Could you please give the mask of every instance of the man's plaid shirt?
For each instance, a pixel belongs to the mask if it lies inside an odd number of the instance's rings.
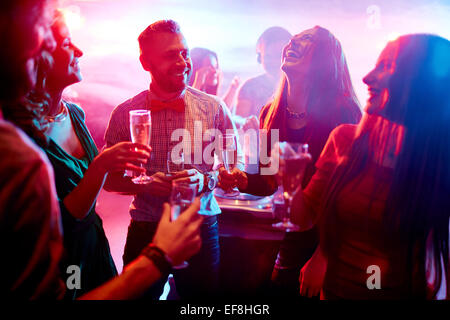
[[[219,98],[204,93],[188,86],[184,92],[185,110],[182,114],[168,108],[157,112],[151,112],[151,137],[150,144],[152,148],[152,158],[147,164],[147,174],[151,175],[157,172],[167,172],[167,153],[182,140],[171,141],[172,132],[177,129],[185,129],[190,133],[191,141],[190,154],[184,149],[185,163],[189,157],[196,168],[203,173],[213,170],[213,163],[207,164],[203,156],[199,157],[200,151],[202,156],[205,149],[211,141],[198,134],[200,130],[199,125],[203,134],[210,129],[216,129],[224,134],[227,130],[233,130],[237,135],[237,131],[227,107]],[[105,139],[107,147],[123,141],[131,141],[129,122],[129,111],[137,109],[149,109],[148,100],[149,91],[146,90],[116,107],[113,111],[105,135]],[[153,196],[148,194],[144,195],[140,194],[135,196],[130,207],[130,215],[134,221],[159,221],[162,211],[162,204],[169,199]],[[221,212],[217,202],[212,193],[208,191],[201,199],[200,213],[206,215],[215,215]],[[238,145],[238,168],[243,170],[243,159],[242,154]],[[184,169],[193,168],[187,162]],[[190,139],[183,139],[184,143]],[[193,153],[197,151],[195,159]],[[194,130],[196,124],[198,127]]]

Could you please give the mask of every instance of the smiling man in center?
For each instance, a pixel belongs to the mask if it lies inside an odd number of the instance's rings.
[[[135,259],[148,242],[152,239],[161,216],[163,203],[168,201],[171,190],[171,181],[174,177],[188,180],[199,185],[198,192],[203,194],[199,213],[205,215],[201,233],[202,245],[200,252],[191,259],[187,268],[173,271],[177,292],[181,298],[213,297],[217,292],[219,267],[219,241],[217,216],[221,211],[212,192],[218,182],[218,172],[213,170],[213,163],[202,158],[198,164],[192,153],[184,153],[185,163],[185,170],[169,177],[167,173],[167,156],[179,142],[171,139],[172,134],[175,130],[182,129],[189,131],[192,138],[190,150],[196,150],[200,145],[203,151],[212,141],[203,141],[203,137],[194,134],[195,127],[200,122],[204,132],[215,129],[223,134],[229,130],[237,132],[226,105],[218,98],[187,86],[188,79],[192,66],[187,44],[178,24],[172,20],[161,20],[150,25],[139,35],[140,61],[144,69],[151,74],[151,87],[113,109],[105,138],[108,147],[123,141],[130,141],[129,118],[129,111],[139,109],[150,110],[152,119],[151,134],[152,160],[146,164],[147,174],[152,175],[153,179],[148,185],[134,185],[130,178],[120,173],[108,175],[105,190],[135,195],[130,208],[131,221],[128,232],[123,258],[125,265]],[[162,280],[149,291],[150,298],[157,299],[161,295],[166,278]],[[238,148],[237,168],[243,169],[242,154]]]

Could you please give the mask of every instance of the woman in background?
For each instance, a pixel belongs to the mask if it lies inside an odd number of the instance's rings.
[[[192,62],[192,70],[189,81],[189,86],[193,87],[208,94],[217,95],[221,80],[222,75],[219,66],[217,54],[209,49],[197,47],[190,50],[190,55]],[[231,109],[239,84],[239,78],[234,77],[228,89],[223,98],[223,99],[227,106]]]

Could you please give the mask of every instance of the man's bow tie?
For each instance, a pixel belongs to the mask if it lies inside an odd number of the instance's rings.
[[[164,101],[153,99],[150,100],[150,111],[156,112],[162,110],[166,108],[170,108],[178,112],[183,112],[185,108],[185,104],[183,96],[169,101]]]

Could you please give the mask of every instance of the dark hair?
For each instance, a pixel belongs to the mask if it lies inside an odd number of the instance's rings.
[[[41,1],[43,0],[3,0],[1,1],[0,2],[0,11],[1,15],[6,14],[4,15],[9,15],[15,10],[21,7],[21,8],[25,7],[32,8],[44,8],[45,2],[46,2],[52,5],[56,5],[57,0],[47,0]],[[28,13],[35,15],[39,17],[41,13],[40,10],[32,10]]]
[[[26,133],[37,142],[40,146],[46,146],[49,141],[45,133],[48,126],[48,121],[44,118],[48,114],[50,97],[46,92],[44,86],[46,74],[53,62],[51,55],[46,51],[42,51],[37,62],[37,67],[38,73],[36,87],[29,92],[26,96],[18,100],[8,101],[1,105],[4,118],[12,122]]]
[[[157,33],[165,32],[170,33],[181,33],[180,27],[178,23],[173,20],[160,20],[155,22],[150,25],[139,35],[138,39],[141,55],[143,54],[146,49],[151,49],[152,36]]]
[[[27,79],[28,77],[24,70],[24,61],[22,52],[24,43],[29,42],[32,30],[39,21],[46,7],[52,5],[53,0],[2,0],[0,3],[0,18],[1,22],[0,33],[0,43],[1,47],[0,54],[0,100],[14,99],[24,94],[27,89],[29,91]]]
[[[40,53],[36,63],[37,67],[37,79],[35,87],[23,97],[16,101],[10,101],[3,104],[2,109],[4,117],[23,130],[29,136],[35,140],[39,145],[44,146],[48,145],[49,140],[45,133],[48,126],[48,122],[45,117],[49,111],[49,105],[50,97],[46,91],[45,86],[46,79],[48,72],[53,66],[53,56],[45,50]],[[64,22],[64,16],[62,10],[53,10],[53,17],[52,28],[59,23]]]
[[[263,44],[265,45],[282,40],[282,41],[289,42],[292,36],[287,30],[281,27],[277,26],[273,26],[265,30],[260,36],[257,41],[256,45],[256,49],[258,53],[259,53]]]
[[[359,121],[361,114],[359,103],[354,91],[349,73],[347,63],[341,45],[331,32],[326,29],[316,26],[317,32],[313,39],[315,46],[313,58],[314,72],[306,85],[308,86],[307,114],[311,121],[317,123],[333,128],[342,123],[355,123]],[[261,124],[263,128],[268,130],[273,129],[280,129],[280,138],[283,140],[286,134],[286,126],[281,124],[286,123],[286,106],[287,84],[286,75],[283,74],[279,87],[275,94],[273,102],[268,108],[267,115]]]
[[[196,73],[202,66],[204,59],[210,56],[215,57],[218,63],[218,58],[215,52],[205,48],[196,47],[190,50],[190,56],[192,63],[192,70],[190,74],[189,81],[189,87],[194,83]],[[202,88],[200,90],[209,94],[217,95],[218,90],[219,86],[219,82],[214,86],[206,86],[206,85]]]
[[[425,297],[426,287],[425,261],[427,252],[432,253],[436,270],[436,285],[432,294],[436,296],[444,271],[449,289],[449,251],[450,177],[450,92],[449,88],[450,78],[450,41],[437,36],[422,34],[401,36],[396,42],[398,46],[395,69],[388,85],[389,99],[385,107],[386,118],[373,115],[366,117],[367,121],[362,121],[357,135],[345,160],[338,165],[330,179],[324,198],[320,219],[322,242],[325,252],[331,252],[339,230],[336,230],[336,214],[335,205],[340,192],[351,181],[365,172],[369,163],[380,150],[383,154],[387,149],[386,144],[395,134],[395,127],[404,127],[401,142],[401,147],[396,159],[383,217],[383,233],[376,236],[385,242],[387,250],[395,250],[395,254],[403,259],[408,276],[406,294],[417,297]],[[383,144],[374,144],[371,139],[381,132],[387,132]],[[432,252],[427,241],[432,241]],[[442,271],[441,258],[445,266]]]
[[[44,147],[48,144],[49,140],[45,132],[49,124],[46,117],[49,113],[50,101],[51,98],[48,93],[46,84],[48,75],[53,66],[53,56],[47,51],[42,51],[37,61],[37,77],[36,86],[24,97],[18,101],[8,102],[3,105],[3,113],[6,118],[17,125],[40,145]],[[53,15],[53,19],[51,27],[52,31],[61,24],[67,25],[62,10],[54,10]]]

